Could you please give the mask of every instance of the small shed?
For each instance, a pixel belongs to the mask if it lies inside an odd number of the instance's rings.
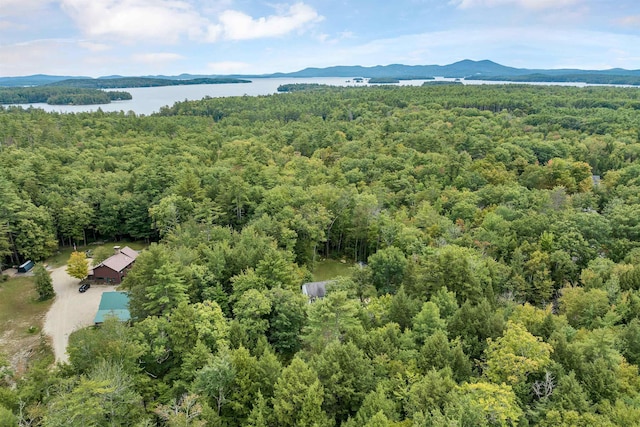
[[[129,298],[128,293],[115,291],[113,292],[103,292],[97,313],[94,319],[94,323],[97,325],[103,323],[106,317],[111,316],[118,318],[121,321],[127,321],[131,318],[129,310]]]
[[[31,270],[35,265],[35,263],[31,260],[29,260],[27,261],[18,267],[18,272],[21,273],[25,273]]]

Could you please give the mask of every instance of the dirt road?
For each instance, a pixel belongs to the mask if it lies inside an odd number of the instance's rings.
[[[56,296],[54,302],[46,316],[44,326],[44,332],[52,338],[52,345],[57,362],[68,362],[66,351],[70,334],[74,331],[93,324],[93,320],[98,308],[102,293],[106,291],[113,291],[115,286],[101,285],[93,285],[84,293],[78,293],[79,280],[71,277],[65,272],[66,266],[52,270],[51,275]]]

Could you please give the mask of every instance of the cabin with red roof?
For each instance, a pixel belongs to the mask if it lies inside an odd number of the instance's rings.
[[[121,248],[118,246],[114,246],[115,254],[94,267],[92,271],[89,272],[89,280],[103,281],[106,283],[120,284],[127,273],[133,265],[138,255],[138,252],[128,247]]]

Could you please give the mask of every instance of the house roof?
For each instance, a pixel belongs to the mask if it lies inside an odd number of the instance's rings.
[[[125,292],[117,292],[104,292],[102,295],[98,311],[94,319],[94,324],[103,323],[106,317],[110,316],[114,316],[123,322],[131,319],[128,307],[129,301],[129,295]]]
[[[135,260],[138,256],[140,254],[136,251],[127,246],[123,247],[125,248],[120,249],[120,253],[124,254],[129,257]]]
[[[332,281],[322,281],[320,282],[312,282],[306,283],[302,285],[302,292],[310,298],[323,298],[326,293],[326,285]]]
[[[120,272],[131,265],[134,262],[138,255],[138,252],[128,247],[124,247],[116,254],[108,258],[94,268],[95,269],[101,266],[105,266],[115,271]]]

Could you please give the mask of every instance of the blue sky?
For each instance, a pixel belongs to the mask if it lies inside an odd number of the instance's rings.
[[[336,65],[446,64],[465,59],[489,59],[509,66],[533,68],[574,68],[603,69],[615,67],[640,70],[640,0],[350,0],[303,0],[298,2],[242,0],[0,0],[0,76],[44,74],[100,76],[106,75],[270,73]]]

